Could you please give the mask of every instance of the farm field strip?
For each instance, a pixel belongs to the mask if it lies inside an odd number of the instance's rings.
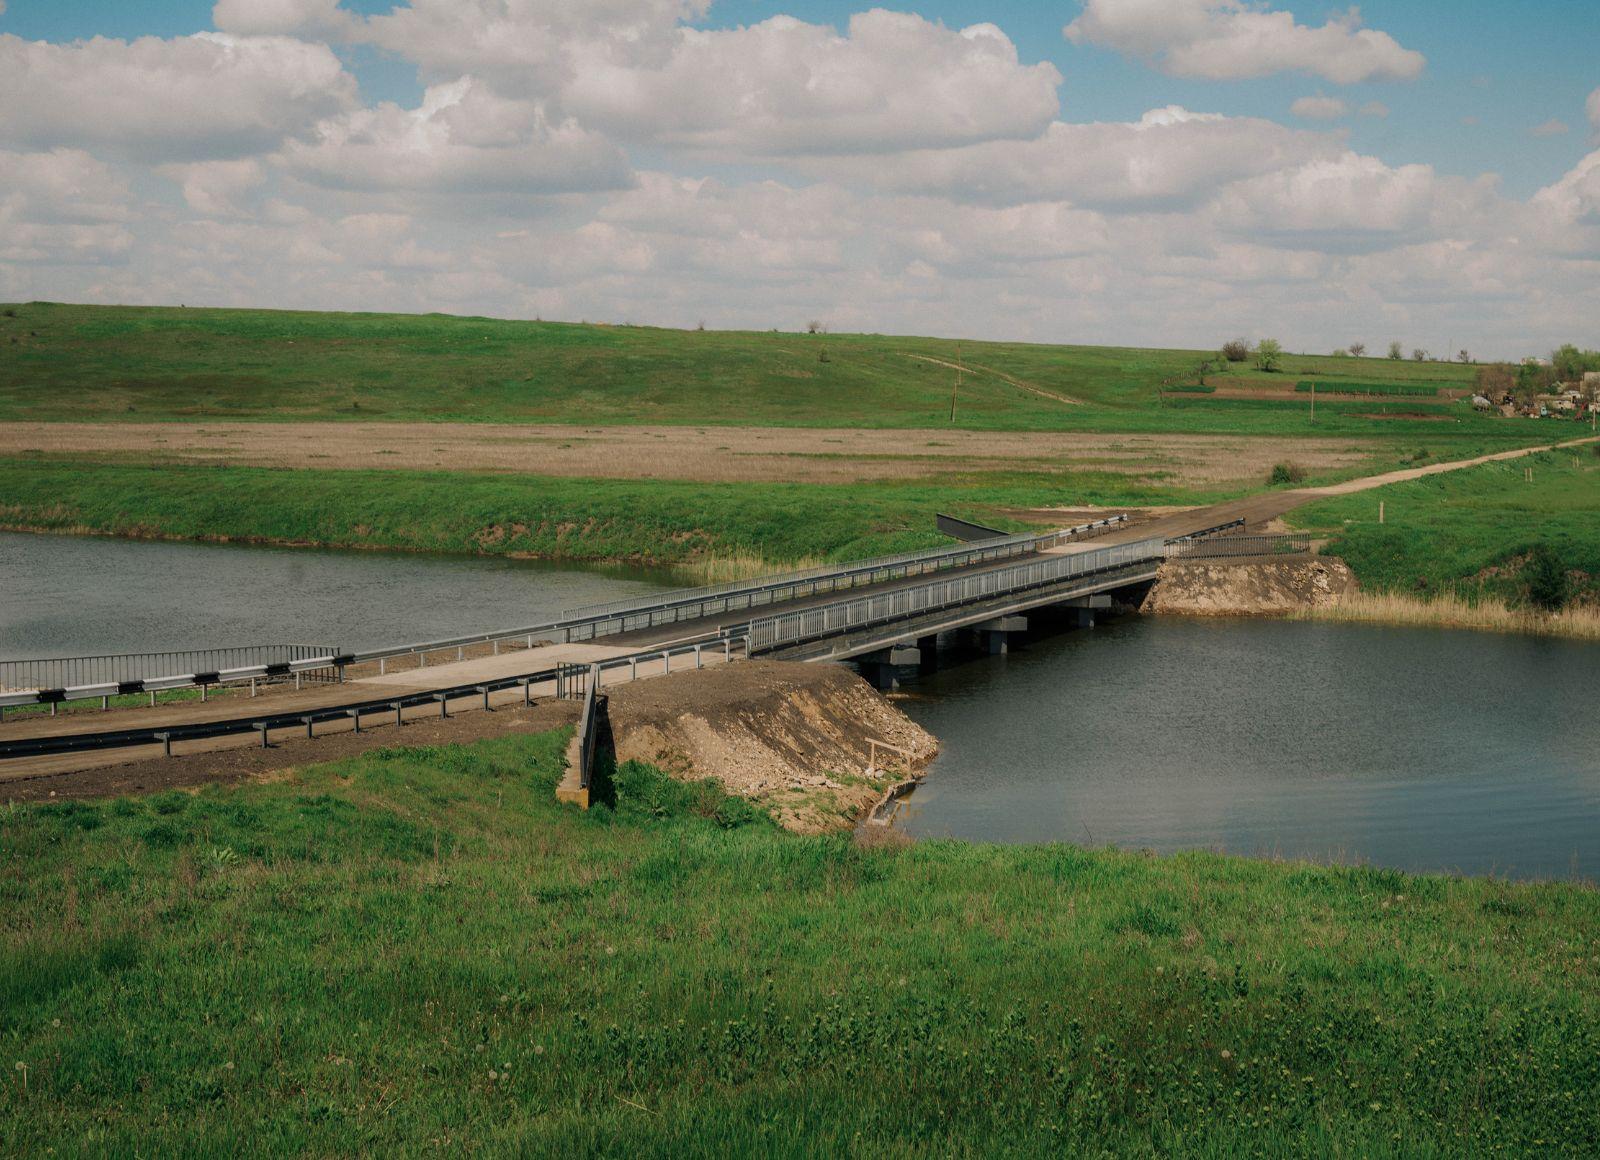
[[[1234,482],[1257,483],[1279,460],[1290,459],[1315,473],[1352,471],[1370,463],[1391,448],[1386,441],[1171,434],[1132,435],[909,429],[706,427],[605,427],[368,423],[154,423],[116,424],[19,422],[0,425],[0,455],[103,456],[119,461],[209,463],[264,467],[509,472],[567,477],[650,478],[727,482],[848,482],[860,480],[923,478],[955,472],[1092,471],[1159,477],[1173,486],[1206,486]]]

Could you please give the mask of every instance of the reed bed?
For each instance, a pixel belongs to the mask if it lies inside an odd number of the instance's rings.
[[[1489,599],[1470,601],[1452,592],[1426,599],[1390,592],[1356,592],[1343,595],[1334,602],[1297,612],[1296,619],[1342,622],[1365,622],[1427,627],[1460,628],[1595,640],[1600,640],[1600,608],[1586,605],[1569,607],[1554,613],[1510,606],[1501,601]]]

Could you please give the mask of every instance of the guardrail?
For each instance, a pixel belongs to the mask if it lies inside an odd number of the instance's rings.
[[[569,621],[602,617],[629,617],[635,614],[658,613],[667,618],[632,624],[623,631],[736,610],[871,584],[909,575],[964,566],[1031,553],[1104,532],[1127,523],[1128,516],[1121,514],[1086,524],[1045,533],[1024,533],[960,545],[920,550],[837,565],[828,565],[644,597],[595,605],[564,613]],[[693,615],[669,616],[680,611]]]
[[[59,703],[72,700],[230,683],[331,668],[340,680],[348,665],[375,662],[383,672],[391,659],[414,658],[424,667],[430,654],[455,650],[459,659],[467,648],[488,644],[498,653],[502,645],[521,641],[529,649],[538,641],[578,642],[802,598],[809,595],[858,587],[904,576],[1018,556],[1108,531],[1128,522],[1125,513],[1082,525],[1047,533],[1029,533],[971,545],[922,550],[853,563],[795,571],[747,581],[680,590],[583,609],[555,621],[512,629],[354,652],[322,651],[314,664],[295,659],[286,670],[277,662],[232,666],[200,664],[185,674],[130,673],[120,677],[82,681],[64,680],[25,686],[0,679],[0,685],[24,691],[0,694],[0,714],[8,706]]]
[[[1171,538],[1166,543],[1175,544],[1202,539],[1237,528],[1245,527],[1247,520],[1239,518],[1204,529],[1178,537]]]
[[[0,661],[0,692],[62,688],[95,685],[130,684],[167,677],[208,673],[337,656],[339,649],[328,646],[297,644],[267,644],[164,652]]]
[[[1297,554],[1310,552],[1312,537],[1310,533],[1288,533],[1284,534],[1233,534],[1198,540],[1185,540],[1169,542],[1165,553],[1168,559],[1210,559]]]
[[[1131,565],[1163,560],[1167,544],[1159,538],[1069,555],[1052,557],[972,575],[949,578],[872,597],[865,597],[753,621],[748,628],[751,654],[845,633],[852,629],[913,617],[919,614],[1045,586],[1053,586],[1072,579],[1121,570]]]
[[[467,697],[482,697],[486,708],[490,694],[522,688],[525,703],[531,703],[533,686],[549,683],[554,687],[562,675],[562,665],[432,690],[408,691],[332,705],[177,725],[0,740],[0,760],[69,752],[161,744],[169,757],[173,742],[259,733],[263,748],[268,745],[270,732],[289,728],[304,729],[308,737],[315,736],[315,725],[331,721],[352,721],[359,732],[363,715],[392,711],[398,722],[405,709],[438,704],[440,716],[448,716],[449,703]],[[737,648],[750,656],[748,636],[742,628],[702,635],[608,659],[589,667],[591,688],[601,683],[599,673],[610,670],[628,669],[628,680],[638,679],[638,666],[661,659],[664,673],[672,672],[672,657],[693,655],[695,668],[703,665],[706,648],[721,645],[723,660],[730,660]]]

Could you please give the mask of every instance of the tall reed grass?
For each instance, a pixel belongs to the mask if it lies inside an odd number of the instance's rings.
[[[1485,599],[1473,602],[1453,593],[1445,593],[1426,600],[1390,592],[1356,592],[1344,594],[1333,602],[1296,613],[1295,619],[1342,622],[1369,622],[1417,626],[1461,628],[1596,640],[1600,640],[1600,609],[1592,606],[1572,606],[1555,613],[1512,607],[1501,601]]]

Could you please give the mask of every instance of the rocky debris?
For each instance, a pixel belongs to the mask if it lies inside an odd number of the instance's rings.
[[[1337,558],[1316,556],[1308,558],[1211,561],[1169,561],[1161,566],[1157,579],[1139,610],[1151,614],[1205,616],[1280,615],[1329,604],[1357,588],[1356,577],[1346,564]]]
[[[729,790],[766,806],[785,827],[806,833],[845,828],[880,799],[886,785],[905,776],[899,771],[867,779],[868,741],[875,739],[912,752],[910,767],[922,766],[937,752],[937,741],[850,670],[838,665],[756,661],[681,673],[609,689],[611,726],[619,762],[643,760],[681,778],[716,777]]]

